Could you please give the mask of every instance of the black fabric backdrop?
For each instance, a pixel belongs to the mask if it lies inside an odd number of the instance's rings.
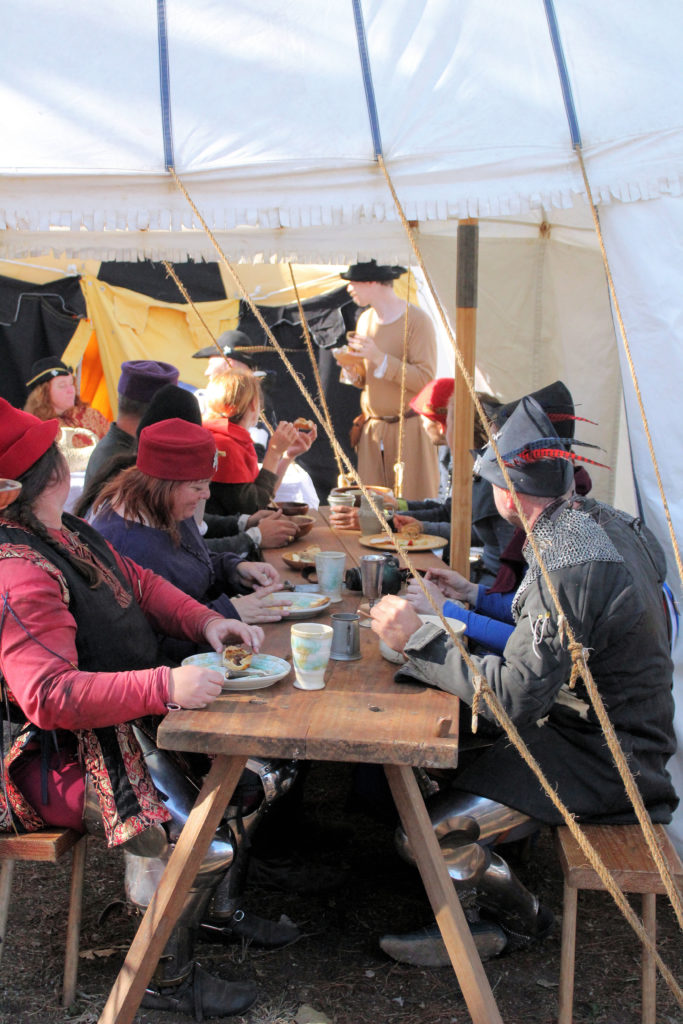
[[[156,300],[171,303],[184,303],[185,299],[172,278],[161,263],[149,261],[128,262],[102,261],[98,274],[99,279],[113,286],[124,288],[147,295]],[[171,265],[193,302],[217,301],[227,299],[218,264],[214,262],[199,262],[190,261]]]
[[[332,292],[302,302],[321,379],[335,434],[344,451],[355,464],[355,457],[348,442],[348,435],[352,420],[360,413],[360,389],[339,383],[340,370],[330,350],[344,344],[346,331],[354,328],[360,311],[343,287]],[[301,416],[316,421],[305,399],[247,304],[240,301],[239,329],[249,336],[255,346],[265,346],[269,351],[254,353],[254,360],[260,370],[269,371],[271,376],[266,389],[266,414],[272,424],[282,419],[292,421]],[[297,303],[279,307],[258,307],[259,311],[314,399],[319,404],[316,382],[305,340]],[[319,425],[318,439],[309,452],[296,459],[310,475],[320,499],[324,500],[337,482],[337,464],[327,436]]]
[[[36,360],[49,356],[61,357],[78,326],[79,320],[86,315],[85,302],[81,291],[78,277],[65,278],[42,285],[36,285],[0,275],[0,356],[2,367],[0,378],[0,395],[16,407],[22,408],[26,399],[25,381],[29,378],[31,366]]]

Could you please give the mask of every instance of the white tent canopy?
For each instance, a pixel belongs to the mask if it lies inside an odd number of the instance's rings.
[[[681,590],[633,388],[613,323],[602,262],[570,133],[543,0],[358,0],[367,42],[367,63],[360,61],[353,0],[158,0],[102,0],[97,4],[7,0],[2,14],[0,84],[0,272],[11,275],[11,259],[55,251],[77,259],[216,259],[216,251],[166,167],[169,161],[230,261],[282,260],[337,264],[370,257],[405,262],[413,257],[384,176],[376,161],[366,90],[374,89],[377,145],[445,308],[454,320],[455,239],[458,218],[479,217],[481,230],[477,356],[480,379],[506,399],[560,377],[568,383],[583,414],[601,422],[596,432],[615,471],[616,485],[596,476],[596,492],[620,502],[632,457],[644,513],[668,549],[672,587]],[[599,209],[609,260],[675,527],[683,525],[683,452],[676,442],[683,327],[683,86],[679,69],[683,47],[683,8],[678,0],[554,0],[590,186]],[[620,441],[622,375],[631,452]],[[169,73],[164,77],[158,14],[164,14]],[[683,793],[683,760],[674,766]],[[683,849],[683,821],[678,814],[678,841]]]

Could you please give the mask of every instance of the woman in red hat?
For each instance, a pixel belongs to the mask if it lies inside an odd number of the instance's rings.
[[[157,631],[220,650],[227,641],[247,643],[258,651],[263,641],[262,629],[216,613],[133,561],[117,554],[91,526],[63,511],[70,484],[67,462],[55,442],[60,427],[57,419],[42,421],[0,400],[0,477],[19,481],[22,490],[0,513],[0,666],[5,694],[25,721],[6,758],[0,796],[0,830],[34,831],[47,825],[72,827],[83,831],[104,830],[109,846],[123,845],[128,860],[164,863],[170,849],[169,838],[178,827],[177,813],[154,786],[160,761],[177,774],[179,769],[153,745],[154,718],[174,708],[205,708],[221,691],[222,673],[197,666],[169,667],[160,655]],[[229,836],[217,834],[202,869],[209,886],[190,893],[145,999],[145,1005],[193,1013],[198,1006],[207,1017],[242,1013],[257,996],[252,984],[225,982],[202,971],[191,958],[194,930],[234,857]],[[152,894],[135,889],[127,871],[128,898],[142,907]],[[147,737],[132,724],[142,719]]]
[[[104,437],[110,426],[109,421],[98,411],[83,401],[77,393],[72,369],[55,357],[47,357],[35,362],[32,367],[26,385],[29,394],[23,410],[43,420],[58,418],[61,427],[82,428],[95,434],[98,440]],[[74,436],[74,447],[84,447],[90,443],[90,439],[86,433]]]
[[[93,525],[118,551],[161,575],[193,597],[229,618],[236,617],[251,623],[280,621],[281,615],[262,602],[265,596],[282,587],[277,572],[267,563],[246,561],[232,551],[211,552],[201,537],[194,515],[200,503],[209,496],[209,485],[217,463],[216,446],[210,433],[202,427],[178,417],[152,424],[141,431],[135,465],[121,472],[103,488],[93,506]],[[193,653],[186,644],[181,647],[174,641],[164,641],[165,650],[171,650],[177,659]]]

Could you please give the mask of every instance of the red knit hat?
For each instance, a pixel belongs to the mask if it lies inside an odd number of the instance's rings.
[[[16,479],[23,475],[48,449],[56,438],[60,430],[60,425],[57,419],[43,421],[32,415],[16,408],[0,397],[0,477],[5,478]]]
[[[212,436],[205,428],[178,418],[170,418],[147,426],[140,433],[136,462],[137,468],[147,475],[158,479],[178,481],[192,481],[212,479],[217,467],[217,455],[215,443]]]
[[[439,423],[445,426],[448,403],[454,391],[454,378],[440,378],[430,381],[410,402],[410,407],[416,412],[435,422]]]

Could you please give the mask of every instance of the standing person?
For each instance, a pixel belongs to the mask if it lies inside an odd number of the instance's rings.
[[[154,719],[173,709],[207,707],[221,692],[222,672],[197,666],[167,667],[160,656],[156,632],[205,643],[219,652],[227,641],[249,644],[258,652],[264,639],[261,628],[219,615],[128,558],[120,557],[90,525],[62,511],[69,492],[69,467],[55,440],[60,429],[57,419],[42,421],[0,400],[0,476],[18,480],[23,489],[0,515],[0,665],[4,694],[26,721],[7,753],[0,795],[0,830],[34,831],[46,826],[105,832],[109,847],[123,847],[126,864],[126,890],[130,900],[141,908],[146,906],[196,795],[170,755],[157,749],[139,728],[153,731]],[[224,981],[205,972],[192,959],[195,931],[233,860],[233,844],[225,828],[213,840],[143,1000],[143,1006],[202,1016],[226,1016],[243,1012],[257,996],[251,983]]]
[[[81,399],[77,393],[72,368],[65,365],[61,360],[54,357],[47,357],[34,362],[26,386],[29,393],[23,410],[43,420],[58,418],[60,427],[81,428],[91,431],[100,440],[107,433],[110,423],[104,416]],[[81,442],[76,434],[74,440],[74,447],[86,447],[91,441],[84,435]]]
[[[110,425],[107,433],[97,444],[89,459],[84,478],[84,490],[88,486],[109,459],[116,455],[134,453],[137,439],[136,430],[155,393],[168,384],[177,385],[180,371],[172,364],[150,360],[132,360],[123,362],[117,388],[118,408],[116,420]]]
[[[572,659],[563,622],[565,618],[586,654],[591,672],[652,822],[668,823],[678,802],[666,765],[674,750],[672,676],[667,619],[661,589],[667,567],[662,549],[643,523],[601,503],[574,504],[572,454],[539,404],[527,395],[516,407],[495,440],[562,607],[560,616],[530,544],[523,549],[528,568],[513,600],[514,627],[501,655],[473,656],[474,672],[481,673],[516,726],[523,741],[571,814],[581,823],[635,823],[635,814],[582,678],[571,681]],[[453,775],[450,787],[438,794],[429,812],[455,886],[476,887],[480,908],[506,949],[518,948],[545,936],[553,917],[517,879],[492,845],[509,831],[536,822],[559,825],[564,821],[483,700],[479,712],[494,731],[494,742]],[[373,628],[392,648],[404,651],[408,665],[398,674],[435,685],[471,705],[474,693],[473,672],[440,626],[423,625],[409,602],[390,596],[372,608]],[[422,932],[384,937],[381,945],[390,956],[409,963],[448,963],[435,926]],[[474,468],[492,484],[498,510],[513,526],[522,522],[493,451],[487,446]]]
[[[437,452],[425,431],[419,417],[410,406],[410,400],[435,376],[437,352],[434,327],[427,314],[414,305],[408,305],[395,294],[392,282],[406,272],[404,267],[380,265],[372,261],[352,265],[339,276],[349,282],[347,289],[356,304],[365,308],[358,321],[355,336],[349,341],[349,349],[360,357],[358,371],[345,372],[345,379],[362,389],[361,408],[364,419],[357,448],[359,476],[364,484],[394,485],[394,465],[398,459],[399,429],[403,429],[402,459],[404,463],[403,498],[420,499],[426,495],[436,495],[439,487],[439,469]],[[399,417],[404,356],[406,365],[403,420]]]

